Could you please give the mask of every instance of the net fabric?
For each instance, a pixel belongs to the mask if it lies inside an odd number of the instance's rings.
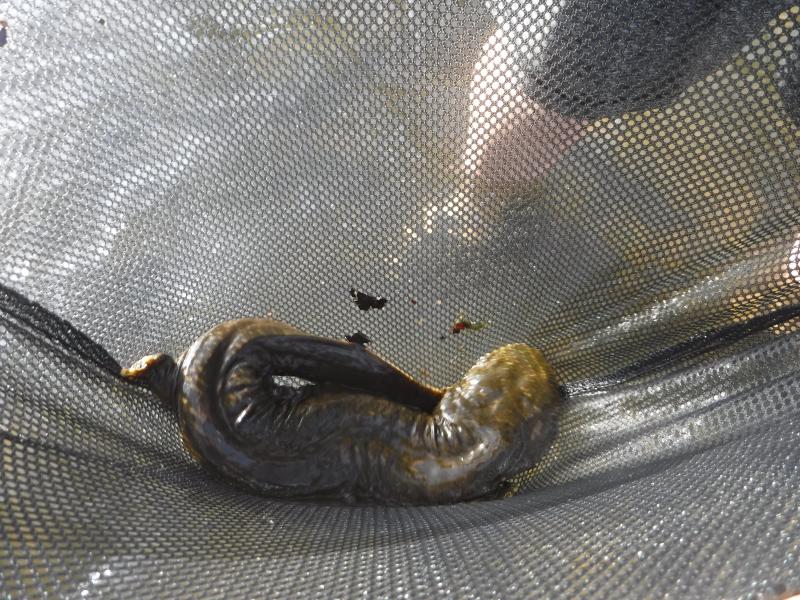
[[[10,2],[0,5],[7,28],[0,82],[3,188],[0,206],[0,281],[69,320],[123,364],[157,349],[177,353],[210,325],[226,318],[270,314],[321,336],[366,332],[376,351],[432,384],[450,384],[485,351],[507,342],[526,341],[544,349],[564,380],[598,376],[713,326],[746,318],[798,300],[799,205],[798,62],[800,7],[790,2],[614,2],[277,3],[265,8],[224,1],[164,9],[159,3],[118,1],[99,3]],[[723,352],[601,395],[574,397],[565,409],[554,449],[526,479],[524,493],[507,501],[422,509],[354,508],[291,503],[260,498],[200,471],[182,449],[171,415],[145,392],[119,384],[92,360],[6,306],[0,318],[0,426],[2,434],[2,591],[7,594],[218,596],[284,595],[418,597],[437,591],[454,597],[594,595],[709,597],[773,597],[800,587],[796,540],[798,402],[796,324],[786,323]],[[360,312],[348,296],[351,286],[389,298],[385,309]],[[449,333],[455,318],[489,323],[480,332]]]

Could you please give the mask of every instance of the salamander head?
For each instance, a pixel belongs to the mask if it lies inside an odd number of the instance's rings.
[[[497,349],[482,357],[450,391],[443,402],[441,410],[443,414],[451,414],[453,420],[458,413],[462,418],[475,418],[497,426],[502,416],[511,424],[550,408],[559,401],[559,396],[552,369],[539,351],[524,344],[511,344]]]
[[[120,372],[121,376],[130,381],[143,383],[161,399],[166,402],[171,404],[175,402],[177,367],[175,360],[170,356],[164,353],[158,353],[143,357],[127,368],[123,368]]]

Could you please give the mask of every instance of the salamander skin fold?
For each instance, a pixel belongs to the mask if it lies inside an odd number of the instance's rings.
[[[551,369],[539,351],[521,343],[503,346],[482,357],[457,384],[441,389],[423,385],[360,345],[311,336],[283,323],[262,319],[243,319],[222,323],[198,338],[177,361],[165,354],[149,355],[121,373],[127,379],[144,381],[161,399],[176,404],[184,444],[199,461],[266,493],[397,504],[446,503],[499,495],[509,479],[533,466],[552,441],[561,396]],[[313,383],[296,387],[280,385],[272,378],[290,375]]]

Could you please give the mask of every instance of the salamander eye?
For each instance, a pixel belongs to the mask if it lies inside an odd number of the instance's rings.
[[[127,368],[123,368],[120,372],[121,376],[130,379],[134,379],[142,376],[163,357],[163,354],[154,354],[143,357],[134,363],[134,364]]]

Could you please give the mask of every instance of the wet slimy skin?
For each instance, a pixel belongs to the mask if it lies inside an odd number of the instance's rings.
[[[560,395],[551,370],[539,351],[523,344],[510,344],[484,355],[457,384],[440,390],[420,383],[360,345],[311,336],[282,323],[263,319],[243,319],[222,323],[204,334],[176,361],[164,354],[149,355],[121,373],[125,378],[143,381],[166,402],[176,403],[183,441],[195,458],[228,476],[268,493],[404,504],[452,502],[499,494],[511,477],[533,466],[552,440]],[[295,376],[315,383],[297,388],[275,384],[274,376]]]

